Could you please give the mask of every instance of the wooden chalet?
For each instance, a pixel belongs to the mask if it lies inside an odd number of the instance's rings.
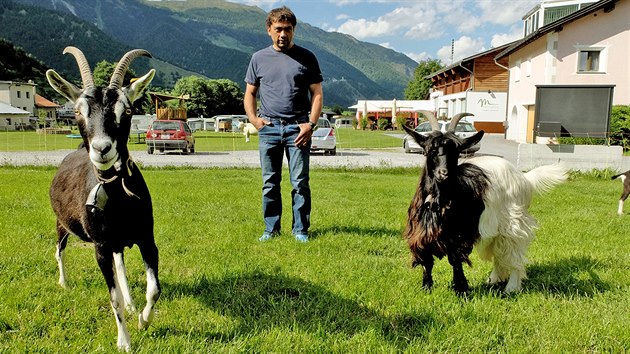
[[[505,119],[505,107],[507,99],[508,79],[507,58],[495,62],[494,57],[513,43],[509,43],[469,57],[425,77],[432,81],[432,90],[431,97],[436,103],[437,115],[444,118],[449,118],[458,113],[465,112],[473,113],[474,117],[469,117],[477,129],[482,129],[487,132],[504,133],[503,123]]]
[[[175,96],[162,93],[152,92],[148,92],[156,108],[156,119],[167,120],[187,120],[187,113],[186,109],[184,105],[185,100],[190,99],[190,95]],[[177,107],[170,107],[165,104],[166,101],[178,100]]]

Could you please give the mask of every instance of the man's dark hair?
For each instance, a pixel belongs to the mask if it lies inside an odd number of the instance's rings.
[[[283,5],[283,7],[273,9],[269,12],[267,17],[266,24],[268,28],[275,22],[282,21],[290,22],[295,29],[297,23],[297,19],[294,13],[287,7]]]

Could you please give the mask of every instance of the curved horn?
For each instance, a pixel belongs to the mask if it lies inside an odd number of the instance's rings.
[[[68,53],[72,54],[75,58],[79,67],[82,81],[83,88],[94,87],[94,83],[92,73],[89,65],[82,51],[77,48],[72,46],[69,46],[64,49],[63,54],[67,54]]]
[[[459,121],[464,117],[469,116],[473,116],[473,114],[471,113],[459,113],[455,115],[454,115],[451,120],[448,131],[453,132],[454,132]]]
[[[420,113],[422,113],[427,118],[430,123],[433,130],[435,131],[439,131],[440,129],[440,127],[436,117],[435,116],[433,112],[425,110],[421,110]]]
[[[129,66],[132,61],[136,58],[140,56],[152,57],[150,53],[143,49],[135,49],[126,53],[121,59],[118,63],[110,80],[109,87],[117,89],[121,87],[124,77],[125,73]]]

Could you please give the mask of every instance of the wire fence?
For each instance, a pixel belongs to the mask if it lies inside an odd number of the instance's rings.
[[[6,129],[0,129],[0,151],[4,152],[21,151],[47,151],[77,149],[82,140],[77,128],[62,128],[60,129],[14,131]],[[399,130],[358,130],[351,128],[336,128],[333,133],[337,149],[387,149],[402,148],[404,132]],[[238,131],[217,132],[213,131],[196,131],[193,135],[195,139],[195,151],[199,152],[253,150],[258,150],[258,139],[256,135],[250,137],[250,141],[246,142],[244,134]],[[132,132],[129,137],[128,146],[130,150],[146,150],[145,132]]]

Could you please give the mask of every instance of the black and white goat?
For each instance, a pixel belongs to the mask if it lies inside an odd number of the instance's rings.
[[[58,236],[56,254],[60,274],[59,282],[64,288],[66,284],[63,260],[69,234],[75,234],[83,240],[94,243],[96,259],[109,290],[110,301],[115,317],[118,330],[117,344],[119,349],[130,351],[130,337],[125,324],[124,309],[135,311],[127,281],[123,253],[125,247],[138,246],[145,265],[147,282],[146,305],[139,315],[139,329],[147,328],[153,319],[155,304],[161,292],[158,276],[158,250],[154,241],[154,224],[151,198],[146,184],[137,166],[132,160],[127,147],[132,115],[132,104],[149,84],[156,73],[153,69],[126,87],[121,87],[125,73],[132,60],[140,56],[151,56],[146,50],[137,49],[126,53],[118,63],[107,87],[95,87],[91,70],[83,53],[75,47],[67,47],[63,52],[74,55],[80,70],[83,88],[79,88],[66,80],[53,70],[48,70],[46,74],[50,85],[57,91],[74,104],[76,118],[85,147],[71,153],[62,161],[50,187],[50,196],[52,207],[57,217],[56,227]]]
[[[630,170],[623,173],[612,176],[611,179],[615,179],[620,178],[621,181],[623,185],[623,190],[621,196],[619,200],[617,214],[619,215],[623,215],[623,206],[625,201],[628,197],[630,194]]]
[[[435,116],[430,112],[424,112],[433,126],[433,132],[424,136],[407,127],[403,127],[423,148],[426,160],[416,192],[409,207],[407,224],[404,233],[412,254],[412,266],[423,266],[423,285],[427,290],[433,286],[432,271],[435,257],[441,258],[446,256],[453,269],[453,288],[458,293],[466,293],[469,288],[462,266],[464,262],[471,265],[469,256],[475,245],[481,258],[493,262],[494,268],[487,282],[494,284],[507,280],[506,293],[521,290],[521,281],[525,278],[526,250],[533,239],[537,221],[527,212],[534,192],[543,192],[566,179],[566,169],[560,165],[541,166],[526,173],[519,172],[508,160],[493,156],[481,156],[458,162],[459,153],[479,142],[483,135],[483,130],[468,138],[460,138],[453,133],[458,121],[470,113],[462,113],[454,116],[446,133],[441,133]]]

